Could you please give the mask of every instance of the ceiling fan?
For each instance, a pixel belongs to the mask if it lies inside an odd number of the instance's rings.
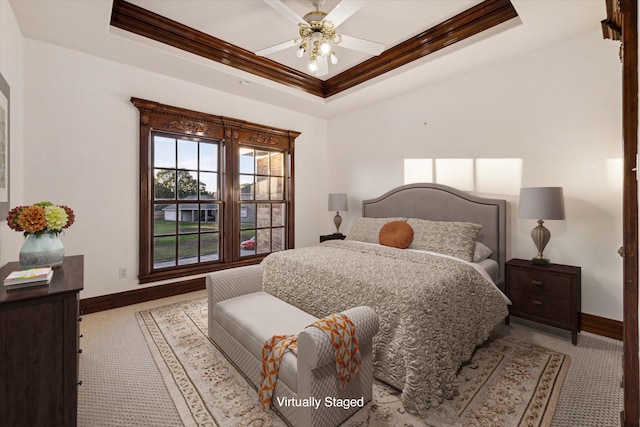
[[[377,56],[384,50],[384,44],[336,33],[336,28],[361,8],[367,2],[363,0],[343,0],[328,14],[320,10],[325,0],[309,0],[316,9],[300,17],[288,7],[280,0],[263,0],[270,6],[278,12],[299,26],[299,37],[255,52],[259,56],[265,56],[289,48],[298,47],[296,54],[300,59],[308,52],[310,60],[308,69],[317,76],[322,76],[328,73],[328,61],[335,65],[339,61],[333,48],[338,45],[345,48],[358,51]]]

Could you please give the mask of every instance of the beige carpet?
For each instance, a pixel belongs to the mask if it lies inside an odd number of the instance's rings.
[[[569,364],[568,356],[543,347],[506,336],[494,336],[476,351],[471,361],[462,368],[458,376],[459,392],[455,398],[445,403],[425,421],[404,412],[397,391],[380,383],[374,386],[374,400],[344,424],[348,426],[532,426],[549,426]],[[260,409],[255,390],[218,351],[206,336],[207,320],[206,298],[199,298],[138,312],[139,323],[164,379],[184,425],[217,425],[221,426],[284,425],[283,421],[273,412],[265,413]]]

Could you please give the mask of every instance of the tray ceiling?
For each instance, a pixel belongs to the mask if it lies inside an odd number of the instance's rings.
[[[114,0],[111,22],[113,26],[283,84],[299,88],[311,94],[325,98],[351,88],[449,46],[481,33],[518,16],[510,0],[460,1],[454,2],[370,1],[337,28],[338,32],[382,43],[387,47],[378,57],[336,46],[335,51],[341,59],[338,64],[329,66],[329,72],[323,80],[314,76],[307,70],[308,57],[297,58],[294,48],[272,54],[270,59],[258,56],[254,52],[295,37],[298,27],[262,1],[200,2],[197,8],[188,9],[180,1]],[[303,15],[310,10],[310,5],[305,7],[304,0],[290,0],[285,4],[298,15]],[[324,4],[328,12],[340,2],[330,1]]]

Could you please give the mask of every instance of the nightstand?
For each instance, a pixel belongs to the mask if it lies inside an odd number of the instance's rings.
[[[506,293],[512,302],[509,311],[510,315],[571,331],[573,344],[577,345],[577,334],[580,330],[581,290],[581,267],[553,264],[549,266],[534,265],[529,260],[513,259],[506,263]],[[509,316],[504,323],[509,324]]]
[[[320,239],[319,237],[320,243],[321,243],[328,240],[344,240],[346,236],[340,233],[332,233],[334,234],[324,235],[320,235]]]

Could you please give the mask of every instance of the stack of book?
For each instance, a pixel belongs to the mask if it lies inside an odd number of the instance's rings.
[[[15,270],[8,275],[4,280],[4,288],[7,289],[21,288],[25,287],[49,284],[53,275],[53,269],[50,267],[44,267],[42,268],[36,268]]]

